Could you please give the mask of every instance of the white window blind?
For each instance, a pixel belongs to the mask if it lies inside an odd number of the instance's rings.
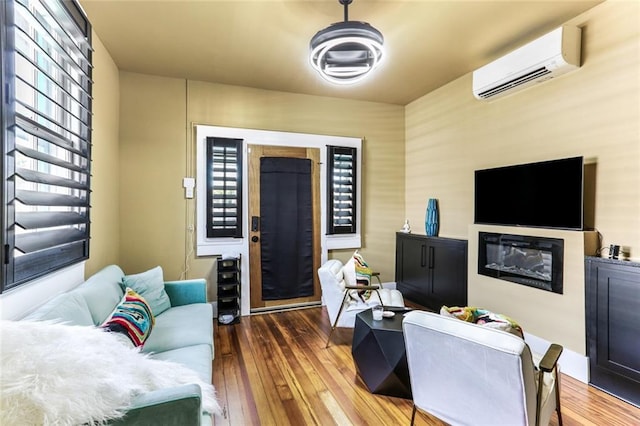
[[[3,29],[8,35],[3,51],[3,98],[5,109],[3,138],[4,170],[4,200],[6,208],[3,215],[4,289],[10,288],[52,271],[88,258],[89,252],[89,227],[90,193],[92,53],[89,24],[77,3],[65,0],[13,0],[4,3]]]

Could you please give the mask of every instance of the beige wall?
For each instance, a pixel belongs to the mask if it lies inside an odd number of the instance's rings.
[[[183,273],[185,254],[193,249],[192,235],[186,230],[195,217],[193,201],[185,202],[181,181],[184,176],[195,176],[193,135],[186,133],[192,124],[207,124],[219,126],[360,137],[365,137],[363,152],[363,255],[386,280],[394,280],[394,232],[402,226],[404,216],[404,107],[391,105],[287,93],[121,72],[120,146],[121,174],[121,263],[126,272],[142,271],[156,264],[163,266],[166,278],[176,279]],[[189,252],[187,277],[207,277],[212,282],[214,262],[212,258],[196,258]],[[344,259],[350,251],[331,253]],[[216,294],[209,290],[210,299]]]
[[[504,98],[487,103],[474,100],[471,91],[472,74],[466,75],[408,105],[406,112],[406,213],[413,225],[423,222],[427,198],[439,198],[441,217],[440,235],[472,239],[468,232],[473,219],[473,184],[474,170],[484,168],[574,156],[582,156],[596,163],[595,204],[595,226],[602,234],[604,244],[616,243],[630,248],[632,257],[640,259],[640,28],[640,2],[606,2],[569,22],[583,28],[583,66],[575,72]],[[555,318],[553,312],[545,312],[546,320],[528,313],[518,319],[525,327],[540,333],[539,337],[567,341],[575,351],[584,353],[584,346],[574,342],[584,340],[584,327],[567,329],[563,334],[547,333],[546,325]],[[523,292],[516,301],[497,285],[486,290],[490,292],[486,298],[469,298],[470,305],[479,301],[495,306],[504,306],[508,303],[529,303]],[[584,316],[584,297],[562,296],[568,299],[573,313]],[[569,264],[568,268],[581,270],[584,266],[582,262]],[[473,280],[470,274],[469,295],[476,295]],[[570,271],[569,276],[582,276],[576,271]]]
[[[126,274],[141,272],[158,265],[163,266],[165,279],[178,279],[183,269],[185,249],[185,201],[183,196],[182,179],[185,175],[186,123],[185,84],[183,80],[120,72],[121,102],[120,111],[120,263]]]
[[[87,277],[107,265],[119,263],[119,234],[120,220],[119,207],[120,203],[119,184],[120,169],[119,164],[119,74],[118,69],[97,35],[93,32],[93,62],[94,66],[93,77],[94,82],[93,89],[92,158],[91,201],[90,257],[85,266],[85,273]]]

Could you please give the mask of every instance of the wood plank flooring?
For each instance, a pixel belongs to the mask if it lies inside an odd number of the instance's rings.
[[[218,326],[217,320],[214,329],[215,337],[214,382],[221,405],[225,407],[225,414],[214,419],[216,425],[409,425],[413,402],[404,399],[371,394],[356,373],[351,354],[352,329],[338,329],[334,334],[331,345],[325,349],[325,344],[330,328],[329,320],[325,308],[311,308],[243,317],[239,324]],[[562,379],[561,400],[564,425],[618,425],[623,426],[640,425],[640,409],[563,374]],[[445,425],[440,420],[419,411],[415,425]],[[551,425],[558,424],[554,414]]]

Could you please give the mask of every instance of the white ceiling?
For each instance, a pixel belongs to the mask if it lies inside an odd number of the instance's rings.
[[[524,1],[506,1],[354,0],[349,9],[349,19],[368,22],[382,32],[385,38],[385,57],[382,65],[363,81],[353,86],[334,86],[320,78],[308,63],[309,41],[316,32],[343,19],[343,7],[335,0],[256,0],[252,1],[188,0],[80,0],[96,32],[119,68],[127,71],[289,92],[338,97],[404,105],[545,33],[598,4],[601,0],[579,1],[575,0],[557,1],[542,0]]]

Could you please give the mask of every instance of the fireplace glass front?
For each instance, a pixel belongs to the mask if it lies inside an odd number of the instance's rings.
[[[564,243],[562,239],[481,232],[479,232],[479,241],[478,274],[484,275],[561,294],[563,293],[563,281],[562,277],[563,265],[563,251]]]

